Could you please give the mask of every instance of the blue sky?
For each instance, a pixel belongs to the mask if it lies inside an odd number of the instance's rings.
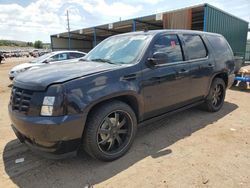
[[[66,10],[69,10],[70,18],[70,24],[72,30],[118,21],[121,16],[122,20],[156,13],[204,3],[208,3],[228,12],[249,22],[250,22],[250,0],[209,0],[205,1],[199,0],[191,0],[187,1],[179,0],[122,0],[118,1],[114,0],[0,0],[0,39],[8,39],[28,41],[34,41],[39,39],[45,42],[50,42],[50,35],[66,31]]]

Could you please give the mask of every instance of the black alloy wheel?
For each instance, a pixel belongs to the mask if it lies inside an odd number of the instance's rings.
[[[133,127],[133,123],[131,118],[129,114],[123,111],[115,111],[113,112],[112,112],[107,116],[104,119],[100,126],[99,126],[97,139],[98,145],[101,151],[106,153],[109,154],[115,153],[121,151],[129,142],[131,135],[130,137]]]
[[[205,100],[205,101],[200,107],[205,110],[211,112],[215,112],[219,111],[222,107],[223,106],[226,92],[226,86],[224,80],[220,78],[214,78],[214,79],[210,87],[210,90],[208,95]]]
[[[215,107],[219,107],[217,106],[221,105],[223,99],[224,93],[224,89],[222,85],[218,83],[218,85],[217,83],[213,89],[212,103]]]
[[[137,119],[134,112],[130,106],[122,101],[114,100],[115,101],[106,102],[97,106],[90,114],[87,120],[85,128],[83,135],[83,147],[88,154],[97,159],[105,161],[111,161],[117,159],[122,156],[128,151],[132,144],[136,134],[137,128]]]

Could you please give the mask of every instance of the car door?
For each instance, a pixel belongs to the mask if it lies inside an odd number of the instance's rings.
[[[210,79],[214,69],[214,60],[213,56],[209,53],[208,49],[209,49],[205,44],[204,40],[201,35],[193,34],[184,34],[180,36],[182,38],[184,45],[184,51],[185,57],[190,64],[190,71],[191,81],[190,94],[192,99],[197,100],[204,98],[205,93],[206,94],[209,87]]]
[[[145,67],[143,71],[143,75],[142,86],[144,101],[144,117],[145,119],[162,114],[168,111],[172,110],[181,106],[185,104],[190,97],[189,96],[190,78],[189,74],[190,64],[184,61],[182,49],[180,41],[177,35],[173,34],[167,34],[158,37],[150,46],[150,51],[147,57],[152,57],[153,54],[157,52],[162,52],[166,53],[168,58],[163,64],[155,65],[146,65],[149,63],[145,63]]]

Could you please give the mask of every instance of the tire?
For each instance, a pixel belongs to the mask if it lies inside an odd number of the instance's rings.
[[[137,130],[137,121],[136,116],[134,112],[129,105],[120,101],[114,100],[116,101],[109,102],[102,104],[93,110],[89,116],[87,120],[86,126],[83,135],[83,147],[86,152],[91,156],[99,160],[106,161],[112,161],[117,159],[124,155],[128,151],[132,144],[136,134]]]
[[[210,89],[209,93],[205,100],[204,104],[201,106],[202,108],[203,109],[210,112],[215,112],[219,111],[222,107],[223,106],[226,92],[226,88],[225,83],[221,78],[215,78],[212,83]]]
[[[247,90],[248,86],[246,82],[243,82],[241,81],[238,86],[240,90]]]

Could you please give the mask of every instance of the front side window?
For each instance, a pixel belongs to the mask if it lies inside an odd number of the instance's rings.
[[[53,54],[51,53],[47,53],[49,54],[45,54],[39,57],[34,59],[31,61],[29,62],[32,63],[39,63],[43,62],[47,59]]]
[[[184,61],[183,60],[182,52],[179,40],[177,36],[178,35],[164,35],[166,36],[162,36],[156,40],[153,46],[153,53],[159,52],[166,53],[168,59],[167,60],[168,63],[176,62],[180,61]]]
[[[201,38],[199,35],[190,35],[184,34],[183,37],[185,44],[185,45],[189,60],[204,58],[207,56],[207,51]]]

